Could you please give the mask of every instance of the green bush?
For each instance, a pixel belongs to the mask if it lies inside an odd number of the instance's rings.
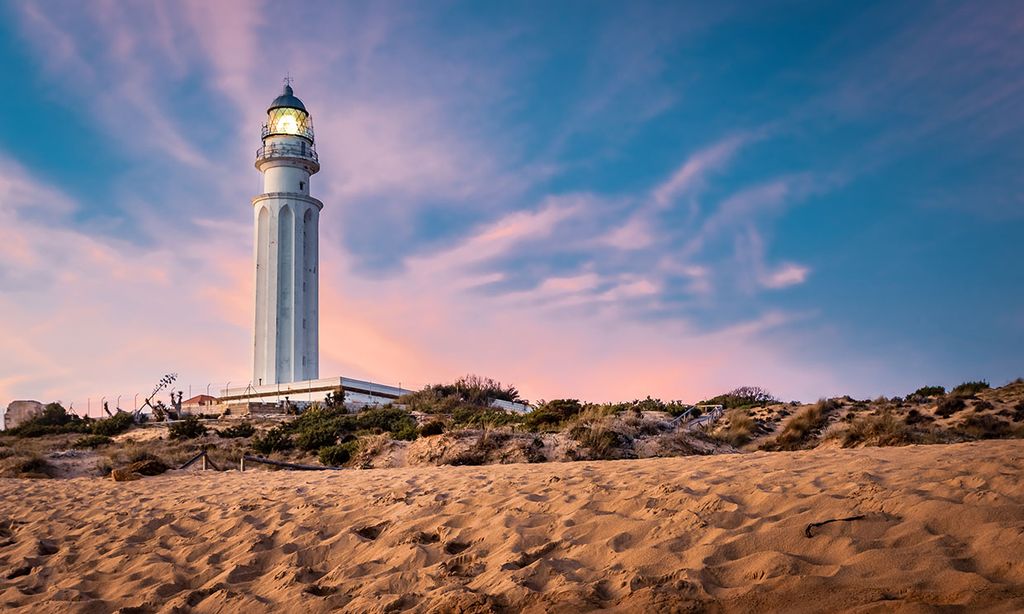
[[[287,431],[285,430],[284,425],[278,425],[271,429],[255,436],[250,445],[256,451],[263,454],[267,454],[291,449],[294,445]]]
[[[729,392],[701,402],[700,405],[722,405],[726,409],[745,407],[765,406],[771,404],[780,403],[776,398],[767,391],[758,387],[747,386],[738,388]]]
[[[569,419],[579,414],[583,409],[582,403],[575,399],[558,399],[550,401],[543,402],[536,408],[525,416],[525,425],[530,431],[553,430]]]
[[[95,421],[91,427],[91,432],[95,435],[107,436],[110,437],[124,432],[130,429],[134,425],[133,414],[126,412],[119,412],[108,418]]]
[[[334,445],[346,436],[358,431],[389,432],[394,439],[414,440],[418,434],[416,421],[408,411],[389,405],[375,408],[356,414],[348,414],[343,407],[331,407],[315,405],[291,422],[282,426],[282,434],[294,436],[294,445],[304,450],[311,451]]]
[[[69,433],[85,433],[89,432],[91,421],[70,413],[59,403],[48,403],[39,415],[14,428],[5,430],[7,434],[20,437],[38,437],[47,435]]]
[[[945,395],[946,389],[942,386],[922,386],[909,396],[926,397],[941,396]]]
[[[366,430],[379,430],[394,433],[407,430],[410,425],[415,429],[416,424],[415,420],[408,411],[391,406],[384,406],[367,410],[357,414],[357,420],[358,428]]]
[[[295,446],[302,450],[309,451],[313,451],[336,444],[338,439],[338,434],[335,429],[322,425],[308,428],[298,432],[295,436]]]
[[[255,427],[251,424],[247,422],[243,422],[223,429],[216,430],[217,435],[222,438],[245,438],[253,436],[256,431]]]
[[[400,397],[396,402],[408,407],[412,410],[432,414],[446,414],[451,413],[460,406],[471,406],[481,408],[489,407],[491,400],[500,400],[525,403],[514,386],[506,386],[495,380],[473,375],[468,375],[451,384],[437,384],[428,386],[421,390]]]
[[[169,435],[171,439],[191,439],[206,435],[207,429],[196,416],[188,416],[183,420],[173,423],[169,427]]]
[[[522,423],[524,419],[521,415],[494,408],[469,405],[461,405],[452,410],[452,422],[455,427],[476,427],[487,426],[494,427]]]
[[[74,442],[73,447],[77,449],[94,449],[98,447],[112,443],[113,439],[107,435],[99,434],[91,434],[83,437]]]
[[[392,439],[403,441],[413,441],[419,436],[419,432],[415,420],[410,423],[404,423],[391,432]]]
[[[950,393],[952,396],[963,397],[971,397],[975,395],[979,392],[990,388],[988,381],[971,381],[969,382],[965,382],[953,388]]]
[[[321,464],[327,466],[342,466],[351,460],[358,452],[359,448],[359,444],[358,439],[341,444],[324,447],[319,450],[318,457]]]

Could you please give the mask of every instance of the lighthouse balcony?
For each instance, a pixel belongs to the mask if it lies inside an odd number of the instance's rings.
[[[314,162],[318,164],[318,156],[313,145],[304,143],[297,144],[273,143],[259,148],[256,153],[256,159],[257,163],[264,160],[280,158],[290,158],[306,160]]]

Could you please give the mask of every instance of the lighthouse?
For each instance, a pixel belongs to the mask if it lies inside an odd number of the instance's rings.
[[[312,120],[302,101],[296,97],[289,82],[267,110],[267,121],[262,128],[262,146],[256,152],[255,168],[262,174],[262,193],[253,198],[255,285],[254,359],[253,385],[260,386],[318,379],[318,222],[323,203],[310,195],[310,177],[321,169],[315,148]]]

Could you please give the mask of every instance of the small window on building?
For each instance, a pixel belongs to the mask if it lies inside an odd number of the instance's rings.
[[[305,189],[305,183],[304,181],[300,181],[299,183],[299,187],[300,191],[304,191]]]

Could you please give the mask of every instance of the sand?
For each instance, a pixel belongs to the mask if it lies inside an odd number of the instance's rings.
[[[124,483],[95,478],[0,481],[0,604],[6,611],[43,612],[318,612],[340,609],[353,612],[551,612],[847,611],[851,612],[1024,611],[1024,441],[987,441],[965,444],[592,462],[311,472],[177,473]],[[809,524],[850,517],[858,518],[809,528]]]

